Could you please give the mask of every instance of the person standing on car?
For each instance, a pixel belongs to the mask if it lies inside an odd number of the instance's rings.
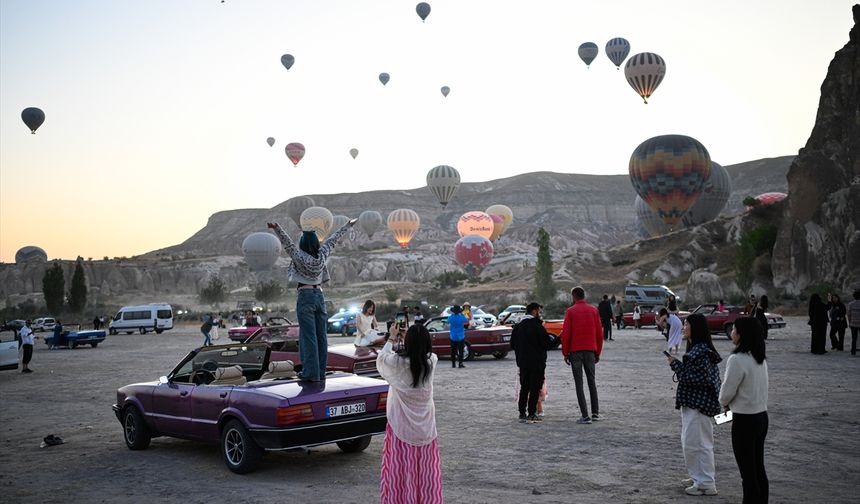
[[[847,327],[846,316],[847,312],[846,307],[841,301],[840,297],[836,294],[830,294],[829,313],[831,350],[844,351],[844,346],[845,332]]]
[[[432,351],[431,337],[426,327],[420,324],[413,324],[406,332],[401,350],[395,352],[392,341],[388,340],[378,354],[376,363],[379,373],[389,384],[386,412],[387,422],[382,452],[380,486],[380,500],[382,504],[421,503],[443,503],[440,451],[438,444],[433,391],[434,375],[438,358]]]
[[[22,356],[22,373],[28,374],[33,372],[29,367],[33,352],[34,338],[31,326],[31,320],[27,319],[24,326],[21,327],[19,334],[21,342]]]
[[[448,318],[449,332],[449,337],[451,349],[451,360],[452,368],[456,367],[459,362],[459,368],[464,368],[463,362],[465,342],[465,329],[468,324],[468,320],[464,314],[462,308],[455,304],[451,309],[451,314]]]
[[[268,228],[273,229],[290,257],[291,262],[288,268],[288,281],[297,283],[297,300],[296,309],[300,330],[299,352],[303,369],[298,373],[299,380],[316,382],[325,379],[328,347],[327,334],[327,313],[321,285],[329,281],[330,277],[327,265],[330,254],[338,241],[355,223],[358,219],[351,219],[339,229],[334,232],[321,244],[315,231],[303,231],[298,247],[278,223],[267,223]]]
[[[542,417],[537,416],[537,409],[540,393],[544,383],[547,355],[547,350],[552,348],[553,342],[543,325],[541,318],[543,307],[539,303],[533,302],[526,307],[526,314],[519,323],[514,326],[511,336],[511,347],[515,353],[517,366],[519,370],[520,387],[518,399],[519,421],[524,422],[536,422],[541,421]]]
[[[204,337],[204,341],[203,346],[212,346],[211,340],[210,333],[214,324],[213,316],[208,312],[204,317],[203,322],[200,328],[201,332]]]
[[[603,341],[612,340],[612,321],[613,309],[608,297],[609,296],[604,294],[602,299],[598,305],[598,310],[603,330]]]
[[[623,310],[622,305],[620,300],[617,300],[613,307],[613,314],[615,319],[616,325],[617,330],[620,330],[622,325],[623,319]]]
[[[573,305],[567,309],[561,334],[562,350],[565,363],[571,366],[575,382],[577,399],[581,414],[581,418],[576,422],[582,424],[590,424],[594,421],[600,421],[597,389],[595,375],[595,365],[599,360],[603,343],[601,322],[597,309],[586,302],[584,288],[577,286],[571,290]],[[590,394],[592,413],[589,417],[583,386],[582,373],[584,369]]]

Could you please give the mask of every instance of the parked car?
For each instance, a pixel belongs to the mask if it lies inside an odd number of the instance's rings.
[[[493,315],[484,311],[481,307],[471,307],[471,317],[470,324],[472,327],[493,326],[498,323],[498,319]],[[439,315],[448,317],[451,313],[451,306],[447,306]]]
[[[56,320],[52,317],[41,317],[33,320],[31,326],[32,330],[35,332],[43,332],[47,330],[53,330],[56,324]]]
[[[554,349],[560,348],[561,342],[560,336],[562,331],[564,319],[552,319],[550,320],[544,320],[543,323],[544,327],[553,338],[554,345]],[[504,325],[513,326],[520,322],[526,314],[524,309],[521,311],[518,310],[511,313],[505,319],[503,323]]]
[[[510,344],[511,328],[507,326],[497,326],[495,327],[484,327],[466,330],[466,335],[464,349],[464,360],[471,360],[478,356],[490,354],[497,359],[504,359],[511,350]],[[433,352],[440,356],[451,356],[448,316],[438,316],[427,319],[424,323],[431,335]]]
[[[19,365],[19,348],[17,340],[10,334],[7,341],[0,335],[0,371],[5,370],[17,370]]]
[[[26,321],[21,319],[17,319],[13,320],[7,321],[0,327],[0,331],[12,331],[17,333],[25,324],[26,326]]]
[[[327,320],[327,333],[339,333],[343,336],[347,336],[356,333],[356,322],[357,312],[338,312]]]
[[[665,305],[670,295],[675,296],[677,302],[681,302],[681,298],[665,285],[641,285],[633,283],[625,286],[624,299],[627,303],[637,302],[641,304]]]
[[[244,341],[262,327],[264,328],[286,326],[294,326],[295,336],[298,337],[298,325],[284,317],[278,316],[273,316],[264,321],[262,326],[258,325],[244,325],[228,329],[228,336],[230,340],[240,342]]]
[[[714,304],[702,304],[695,309],[690,313],[698,313],[704,315],[707,321],[709,329],[712,333],[723,332],[730,338],[734,322],[738,317],[747,316],[744,307],[736,306],[724,306],[724,311],[717,311],[718,305]],[[764,314],[768,321],[768,329],[783,328],[786,324],[784,318],[779,314],[767,312]]]
[[[53,335],[44,337],[45,343],[50,347],[67,347],[72,350],[79,346],[88,345],[95,348],[106,339],[106,332],[103,330],[79,330],[75,331],[62,331],[60,344],[55,344]]]
[[[360,452],[369,445],[372,436],[385,432],[388,384],[381,380],[337,372],[329,374],[322,382],[301,382],[291,373],[279,375],[267,373],[273,352],[266,344],[245,343],[202,347],[191,352],[166,375],[155,381],[128,385],[117,389],[117,401],[112,407],[123,428],[123,439],[130,450],[143,450],[149,446],[153,437],[166,436],[221,444],[220,452],[228,468],[235,473],[248,473],[256,467],[263,453],[335,443],[343,452]]]
[[[661,309],[666,308],[666,305],[640,305],[640,316],[639,325],[640,327],[651,326],[656,326],[656,319],[658,314]],[[635,327],[632,311],[623,313],[622,324],[622,328]],[[691,312],[680,310],[677,314],[679,318],[684,319]]]
[[[509,316],[514,313],[525,313],[526,305],[510,305],[498,314],[498,324],[505,324]]]

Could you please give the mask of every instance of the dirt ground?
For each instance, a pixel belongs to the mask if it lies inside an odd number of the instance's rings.
[[[116,388],[134,382],[158,379],[202,339],[195,328],[181,328],[161,334],[111,336],[96,349],[50,350],[38,339],[30,376],[12,371],[0,372],[0,501],[11,503],[75,502],[280,503],[286,500],[332,503],[369,503],[377,501],[382,438],[377,436],[363,454],[343,454],[335,445],[268,455],[255,473],[239,476],[227,471],[216,446],[168,438],[155,438],[147,451],[132,452],[124,446],[120,425],[111,410]],[[674,406],[673,376],[660,352],[666,343],[654,329],[616,331],[615,341],[608,343],[597,369],[602,422],[579,426],[572,375],[557,351],[551,352],[547,372],[550,393],[543,424],[519,424],[514,399],[516,369],[512,354],[502,361],[485,356],[454,371],[442,359],[436,377],[436,401],[445,501],[453,503],[688,502],[697,498],[683,495],[684,471],[679,439],[680,417]],[[860,358],[841,351],[819,356],[809,354],[809,331],[804,318],[788,317],[788,328],[772,331],[768,346],[770,377],[770,428],[766,446],[766,464],[771,486],[771,502],[856,502],[860,484],[860,405],[858,393]],[[700,497],[710,503],[741,502],[741,483],[731,450],[729,424],[715,427],[718,497]],[[42,437],[52,433],[65,439],[64,445],[39,448]],[[715,344],[725,358],[732,344],[719,334]]]

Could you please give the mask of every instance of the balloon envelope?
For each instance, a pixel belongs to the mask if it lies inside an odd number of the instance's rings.
[[[630,44],[626,39],[618,37],[619,38],[614,38],[607,42],[605,46],[605,51],[607,56],[616,66],[618,68],[628,55],[630,50]]]
[[[313,199],[307,196],[301,196],[292,198],[286,202],[288,216],[293,220],[297,227],[301,228],[301,214],[308,208],[312,207],[316,204]]]
[[[420,219],[417,213],[410,209],[398,209],[393,211],[388,215],[387,222],[388,229],[392,232],[396,241],[402,248],[406,248],[419,228],[420,224]]]
[[[430,190],[436,197],[443,207],[455,196],[458,191],[460,184],[460,174],[455,168],[445,165],[440,165],[435,167],[428,172],[426,177],[427,185]]]
[[[431,10],[431,8],[429,4],[425,2],[422,2],[416,5],[416,11],[420,18],[424,21],[428,16]]]
[[[383,221],[383,217],[378,211],[372,210],[367,210],[362,212],[359,216],[358,224],[368,237],[372,239],[373,234],[382,227]]]
[[[706,181],[710,177],[711,161],[707,149],[695,139],[681,135],[664,135],[651,138],[638,146],[630,157],[629,170],[631,182],[638,195],[656,211],[665,224],[674,229],[684,214],[697,200]]]
[[[580,58],[584,61],[587,66],[590,66],[590,63],[595,59],[599,52],[598,46],[592,42],[585,42],[579,46],[578,50],[578,54]]]
[[[276,140],[272,137],[268,137],[270,138],[267,138],[267,144],[271,147],[274,145],[275,141]]]
[[[641,197],[637,196],[634,204],[637,222],[646,233],[648,237],[657,237],[671,232],[671,228],[665,224],[660,217]]]
[[[487,264],[492,260],[494,253],[494,248],[490,240],[484,237],[475,235],[468,235],[460,238],[456,243],[454,247],[455,260],[469,275],[474,276],[478,275]]]
[[[662,81],[665,75],[666,69],[665,61],[659,55],[652,53],[638,53],[630,58],[625,65],[625,77],[630,85],[643,99],[645,103]]]
[[[457,225],[457,229],[460,236],[478,235],[488,239],[492,236],[494,229],[493,221],[489,215],[484,212],[476,211],[472,211],[464,214],[459,218]]]
[[[284,54],[281,58],[281,62],[286,69],[289,70],[293,65],[295,61],[295,58],[290,54]]]
[[[385,85],[389,82],[390,78],[389,74],[384,72],[379,74],[379,79],[382,84]]]
[[[506,205],[497,204],[489,207],[484,212],[491,216],[498,216],[502,217],[504,222],[503,227],[501,231],[502,236],[508,229],[512,223],[513,217],[512,210]]]
[[[786,198],[787,194],[779,192],[767,192],[759,195],[754,198],[759,201],[761,205],[768,205],[782,200]],[[749,210],[753,207],[747,207],[747,210]]]
[[[450,88],[447,86],[443,86],[441,89],[441,93],[442,93],[444,97],[447,97],[450,91]]]
[[[277,237],[271,233],[265,232],[255,232],[247,236],[242,243],[242,249],[246,262],[251,270],[255,272],[266,271],[272,268],[280,255],[281,245]]]
[[[495,242],[501,235],[504,229],[504,219],[502,216],[491,214],[489,214],[493,223],[493,232],[489,238],[491,242]]]
[[[724,208],[732,192],[732,184],[730,175],[725,168],[715,162],[711,162],[711,172],[703,187],[701,194],[694,204],[682,217],[682,223],[688,227],[696,226],[712,220],[718,217]]]
[[[336,215],[333,218],[332,230],[338,230],[343,226],[350,220],[348,216],[342,215]]]
[[[30,129],[32,134],[35,134],[36,130],[42,125],[45,120],[45,114],[41,109],[34,107],[30,107],[23,110],[21,114],[22,119],[26,126]]]
[[[296,166],[305,154],[305,148],[302,143],[293,142],[295,143],[290,143],[286,146],[285,151],[288,158],[293,162],[294,166]]]
[[[354,148],[351,148],[349,152],[353,159],[355,159],[359,153],[358,149]]]
[[[19,264],[35,262],[47,262],[48,258],[46,252],[42,248],[35,246],[25,246],[18,250],[15,255],[15,263]]]
[[[323,207],[313,206],[303,211],[300,217],[301,229],[304,231],[315,231],[321,243],[327,237],[333,226],[333,215],[329,210]]]

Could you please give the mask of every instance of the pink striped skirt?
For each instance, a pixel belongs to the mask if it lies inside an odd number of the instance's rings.
[[[435,439],[429,444],[422,446],[411,445],[397,438],[389,425],[386,429],[382,454],[380,496],[382,504],[443,504],[440,455],[437,439]]]

